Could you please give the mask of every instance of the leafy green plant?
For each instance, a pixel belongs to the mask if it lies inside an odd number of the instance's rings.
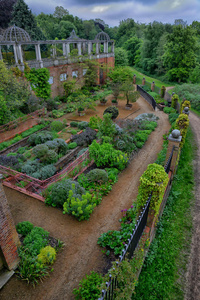
[[[56,120],[55,120],[51,123],[50,127],[52,131],[54,131],[58,132],[62,130],[65,126],[62,121]]]
[[[100,287],[103,281],[102,276],[100,274],[93,271],[92,270],[90,274],[85,276],[86,277],[82,279],[79,284],[79,288],[73,290],[73,294],[75,295],[75,299],[80,299],[95,300],[100,296],[101,292]]]
[[[99,169],[95,169],[91,170],[89,173],[88,172],[86,176],[89,181],[94,182],[105,183],[108,179],[108,175],[106,171],[107,170]]]
[[[68,144],[69,149],[71,149],[71,150],[76,148],[77,147],[77,143],[75,142],[70,142],[72,143]]]
[[[117,118],[119,114],[119,111],[117,107],[113,106],[106,108],[103,114],[103,115],[108,113],[109,115],[110,113],[111,117],[112,120]]]
[[[31,222],[27,221],[23,221],[23,222],[18,223],[16,227],[17,232],[22,235],[25,236],[30,233],[34,226]]]
[[[163,111],[167,114],[176,113],[176,110],[174,108],[170,107],[164,107]]]
[[[45,246],[47,247],[42,248],[40,251],[39,255],[37,256],[39,263],[47,265],[45,264],[53,264],[56,258],[56,251],[53,247],[49,246]]]
[[[98,129],[101,123],[102,123],[102,119],[101,118],[97,116],[93,116],[92,118],[91,116],[88,126],[92,129]]]
[[[78,122],[72,121],[71,123],[70,121],[70,126],[73,127],[78,127]]]

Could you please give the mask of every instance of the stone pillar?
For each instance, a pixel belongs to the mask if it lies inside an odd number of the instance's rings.
[[[19,64],[18,60],[18,56],[17,49],[16,45],[14,43],[13,48],[15,61],[17,65]]]
[[[155,88],[155,82],[153,81],[151,85],[151,91],[154,92]]]
[[[90,55],[92,51],[92,43],[90,42],[88,42],[88,55]]]
[[[10,270],[15,269],[17,266],[19,262],[19,257],[17,251],[17,247],[21,246],[20,245],[20,242],[10,210],[4,190],[3,189],[2,179],[3,177],[0,173],[0,246],[3,256],[3,261],[4,261],[6,265],[5,266]]]
[[[66,46],[66,56],[68,57],[70,54],[70,43],[67,43]]]
[[[63,56],[66,56],[66,44],[64,42],[62,46],[63,46]]]
[[[142,81],[142,85],[146,85],[145,84],[146,80],[145,82],[145,77],[143,77]]]
[[[136,84],[136,75],[134,73],[133,80],[133,84]]]
[[[53,58],[56,58],[56,45],[54,43],[52,46],[52,54]]]
[[[104,53],[108,53],[108,42],[106,42],[108,41],[104,42]]]
[[[36,59],[39,63],[40,64],[40,68],[43,68],[43,62],[41,57],[40,44],[36,44],[35,47],[36,55]]]
[[[20,44],[17,46],[18,59],[19,63],[19,68],[23,73],[24,71],[24,65],[23,61],[22,48]]]
[[[1,50],[1,45],[0,47],[0,60],[3,60],[3,58]]]
[[[79,56],[82,55],[81,42],[78,42],[77,45],[78,50],[78,54]]]
[[[86,54],[86,43],[84,41],[82,44],[83,54]]]
[[[99,43],[96,43],[96,53],[98,56],[99,52]]]
[[[182,137],[179,130],[175,129],[175,131],[174,129],[170,135],[169,134],[168,141],[168,146],[165,163],[165,166],[171,154],[173,148],[174,146],[174,149],[171,164],[170,171],[171,169],[172,173],[175,173],[177,164],[177,159],[179,158],[180,146],[181,141]]]
[[[114,42],[112,42],[111,47],[111,52],[114,53]]]

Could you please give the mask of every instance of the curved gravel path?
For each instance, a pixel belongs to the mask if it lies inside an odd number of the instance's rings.
[[[7,188],[5,190],[14,220],[16,224],[21,221],[28,220],[37,226],[40,226],[49,231],[51,236],[58,238],[65,243],[64,249],[58,254],[56,262],[53,266],[54,270],[49,277],[45,279],[43,283],[38,285],[34,288],[24,282],[19,280],[14,276],[0,292],[0,300],[7,300],[15,299],[20,300],[51,300],[74,299],[72,292],[73,288],[78,287],[79,282],[83,276],[93,270],[103,271],[107,266],[107,262],[100,248],[97,244],[97,240],[101,233],[114,229],[119,229],[119,220],[121,216],[121,209],[129,208],[136,197],[139,183],[139,178],[146,169],[148,164],[153,163],[157,157],[157,153],[161,150],[163,141],[162,137],[170,128],[167,115],[162,112],[158,111],[154,113],[160,117],[156,130],[151,135],[145,145],[132,160],[126,169],[119,175],[119,180],[114,186],[110,194],[104,198],[101,204],[96,208],[88,221],[79,222],[70,216],[62,214],[60,210],[46,206],[42,203],[32,198]],[[142,97],[137,101],[140,106],[140,110],[136,113],[129,117],[134,119],[138,114],[146,112],[154,112],[148,104]]]

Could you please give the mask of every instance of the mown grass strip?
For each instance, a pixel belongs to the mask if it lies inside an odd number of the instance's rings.
[[[162,217],[158,225],[156,236],[151,246],[143,267],[136,290],[136,294],[132,296],[132,299],[148,300],[167,299],[177,299],[176,300],[184,298],[184,277],[190,249],[192,225],[192,209],[194,201],[193,191],[194,185],[194,175],[192,163],[195,154],[194,137],[191,129],[189,129],[184,147],[183,147],[177,173],[174,179],[172,188]]]

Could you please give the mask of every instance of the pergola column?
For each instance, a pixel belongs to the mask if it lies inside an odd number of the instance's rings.
[[[104,53],[108,53],[108,42],[106,40],[104,43]]]
[[[78,51],[78,55],[82,55],[81,42],[78,42],[77,45]]]
[[[66,44],[64,42],[62,46],[63,46],[63,56],[66,56]]]
[[[96,53],[98,56],[99,52],[99,43],[96,43]]]
[[[1,45],[0,47],[0,60],[3,60],[3,58],[1,50]]]
[[[92,42],[88,42],[88,55],[90,55],[92,51]]]
[[[20,62],[20,64],[23,64],[23,58],[21,45],[20,43],[17,47],[18,58]]]
[[[56,45],[54,44],[52,44],[52,55],[54,59],[56,56]]]
[[[36,44],[35,46],[36,56],[36,60],[39,61],[40,67],[43,68],[43,62],[41,57],[40,44]]]
[[[83,54],[87,53],[86,52],[86,43],[84,41],[82,44]]]
[[[15,63],[18,65],[19,64],[18,59],[17,47],[15,43],[13,46],[14,53]]]
[[[70,53],[70,43],[67,43],[66,46],[66,56],[68,57]]]
[[[114,53],[114,42],[112,42],[111,47],[111,52]]]

